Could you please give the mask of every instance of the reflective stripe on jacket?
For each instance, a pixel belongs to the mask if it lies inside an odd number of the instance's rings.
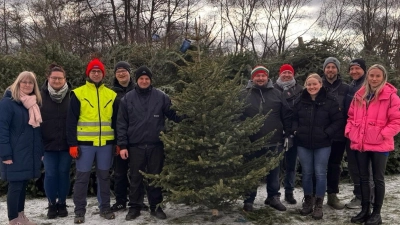
[[[111,126],[113,111],[113,104],[116,97],[116,93],[102,84],[98,88],[92,83],[86,81],[86,84],[74,90],[73,91],[80,103],[80,110],[77,129],[77,137],[78,141],[89,141],[93,142],[93,146],[102,146],[106,145],[106,142],[114,140],[114,132]]]

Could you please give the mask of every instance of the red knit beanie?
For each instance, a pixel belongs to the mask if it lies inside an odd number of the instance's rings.
[[[90,71],[93,69],[100,69],[102,71],[103,75],[104,78],[105,74],[105,68],[104,64],[98,59],[96,58],[92,60],[88,63],[86,70],[86,76],[89,76]]]
[[[256,66],[256,68],[255,66],[251,72],[251,77],[252,81],[255,75],[260,73],[264,74],[269,75],[269,70],[263,66]]]
[[[284,64],[280,67],[279,74],[279,75],[283,72],[289,70],[287,71],[291,71],[293,74],[294,76],[294,71],[293,67],[289,64]]]

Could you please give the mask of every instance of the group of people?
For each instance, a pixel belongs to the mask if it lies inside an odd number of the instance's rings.
[[[296,170],[296,161],[298,157],[301,166],[302,184],[304,195],[302,206],[300,210],[301,215],[311,215],[315,219],[323,219],[323,205],[325,193],[327,193],[327,204],[333,208],[339,210],[345,208],[361,208],[361,212],[350,219],[352,223],[364,223],[370,225],[382,223],[381,212],[385,191],[384,175],[389,152],[394,150],[394,137],[400,130],[400,99],[394,86],[387,82],[388,76],[386,69],[382,65],[376,64],[367,69],[364,59],[355,59],[350,62],[349,69],[349,74],[352,79],[351,84],[345,84],[340,75],[340,61],[334,57],[328,57],[323,64],[323,76],[313,73],[308,75],[304,83],[304,88],[296,82],[294,68],[290,64],[285,64],[280,67],[279,76],[274,85],[270,78],[268,69],[262,66],[256,66],[251,73],[251,78],[246,88],[247,95],[245,101],[248,106],[242,114],[246,117],[252,117],[259,112],[268,116],[259,132],[250,137],[251,141],[257,140],[270,132],[274,132],[264,148],[247,157],[264,157],[266,152],[275,150],[279,153],[285,150],[283,164],[286,168],[284,181],[285,195],[284,200],[290,204],[297,204],[293,194]],[[280,211],[285,211],[286,207],[280,202],[280,181],[279,176],[280,164],[266,175],[267,191],[267,197],[264,203]],[[345,150],[347,154],[348,169],[354,185],[354,197],[346,206],[338,199],[341,164]],[[256,190],[246,196],[243,207],[243,211],[253,211],[253,204],[256,194]]]
[[[106,87],[103,81],[106,74],[105,65],[98,59],[92,59],[86,67],[86,83],[75,89],[67,82],[65,70],[58,64],[50,64],[45,84],[39,88],[35,74],[28,71],[21,72],[14,82],[6,91],[0,103],[0,139],[1,179],[8,181],[7,204],[9,225],[35,225],[24,215],[25,195],[28,180],[39,177],[43,160],[45,172],[44,186],[48,202],[47,218],[68,217],[66,201],[70,185],[70,169],[72,158],[76,163],[75,182],[73,188],[74,224],[84,223],[87,203],[87,192],[94,161],[96,166],[97,196],[101,217],[108,220],[114,219],[116,211],[129,208],[125,220],[133,220],[140,216],[142,210],[150,208],[150,214],[160,220],[167,217],[160,205],[163,200],[161,187],[145,186],[141,171],[151,174],[160,174],[164,163],[164,148],[158,134],[165,129],[165,117],[179,123],[183,118],[171,109],[171,100],[166,94],[152,86],[153,74],[149,68],[142,66],[132,73],[131,66],[125,61],[118,62],[114,69],[114,80],[112,89]],[[274,132],[263,148],[246,157],[264,157],[267,152],[275,151],[280,152],[285,151],[285,201],[292,205],[297,203],[293,193],[295,184],[297,157],[301,163],[304,200],[300,213],[318,219],[323,217],[322,206],[326,191],[328,195],[327,204],[336,209],[341,209],[345,207],[337,197],[343,153],[346,149],[350,175],[354,183],[354,199],[347,207],[361,207],[361,212],[351,218],[351,222],[365,222],[370,225],[382,223],[380,213],[385,192],[384,173],[389,152],[394,150],[394,137],[400,130],[400,102],[396,88],[387,82],[387,72],[382,65],[373,65],[367,71],[364,60],[356,59],[350,62],[349,73],[353,80],[348,86],[339,75],[340,63],[335,57],[328,57],[323,64],[324,75],[310,74],[305,81],[304,88],[296,81],[294,68],[288,64],[282,65],[275,83],[270,79],[268,68],[258,65],[251,71],[251,78],[244,91],[243,99],[247,105],[242,118],[255,116],[259,113],[268,114],[263,125],[257,133],[249,137],[250,141],[255,141],[269,133]],[[287,208],[280,202],[280,165],[267,174],[267,198],[264,203],[282,212]],[[110,205],[110,169],[114,163],[114,171],[116,204]],[[252,211],[256,194],[255,190],[245,197],[243,210]],[[143,204],[145,193],[150,206]]]
[[[36,225],[24,215],[25,195],[28,180],[40,177],[42,160],[45,172],[44,187],[48,202],[47,215],[49,219],[68,216],[66,198],[70,191],[70,170],[72,159],[76,162],[75,182],[73,187],[74,223],[84,223],[87,203],[87,192],[94,160],[96,165],[97,195],[101,217],[110,220],[115,218],[115,211],[126,208],[127,196],[129,196],[129,211],[125,220],[134,220],[145,206],[143,200],[146,191],[149,202],[150,215],[164,220],[166,216],[159,204],[163,201],[161,188],[149,186],[145,188],[141,171],[145,171],[150,174],[159,174],[162,170],[164,159],[163,145],[159,138],[159,134],[164,129],[165,117],[177,122],[182,119],[170,108],[171,100],[166,94],[152,86],[152,71],[145,66],[139,67],[132,78],[131,66],[125,61],[117,62],[114,71],[115,76],[112,90],[103,83],[106,72],[104,64],[97,58],[89,62],[86,69],[86,84],[74,89],[67,81],[65,71],[60,65],[50,64],[45,84],[39,89],[35,73],[27,71],[20,73],[14,82],[6,91],[0,103],[0,139],[1,179],[8,181],[7,204],[9,225]],[[116,204],[110,206],[110,170],[114,161]]]

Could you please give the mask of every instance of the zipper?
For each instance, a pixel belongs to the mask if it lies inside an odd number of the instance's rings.
[[[94,108],[94,107],[90,102],[88,99],[84,98],[84,100],[88,102],[91,107]],[[98,91],[97,92],[98,94]]]
[[[109,100],[104,107],[105,109],[108,105],[112,100]]]
[[[98,106],[98,110],[99,126],[99,146],[101,146],[101,119],[100,110],[100,106],[99,91],[99,87],[96,87],[97,94]]]

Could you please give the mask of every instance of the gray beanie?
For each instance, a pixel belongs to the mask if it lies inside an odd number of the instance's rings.
[[[121,68],[125,69],[126,70],[130,73],[131,73],[131,67],[129,63],[125,61],[121,61],[117,63],[114,68],[114,75],[118,69]]]
[[[340,71],[340,63],[338,59],[334,57],[329,57],[324,61],[323,66],[323,70],[325,70],[325,67],[330,63],[336,64],[335,65],[339,73]]]

